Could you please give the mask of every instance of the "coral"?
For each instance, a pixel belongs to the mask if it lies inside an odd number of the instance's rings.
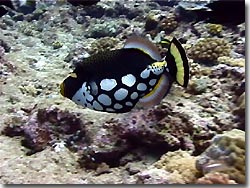
[[[229,56],[231,50],[231,46],[226,40],[218,38],[202,38],[204,39],[200,39],[194,46],[190,48],[188,55],[195,61],[199,63],[210,64],[208,63],[213,63],[217,62],[218,57],[225,56]]]
[[[137,175],[137,179],[136,184],[171,184],[175,182],[175,180],[171,177],[169,172],[166,171],[161,169],[153,168],[154,169],[149,169],[142,172]]]
[[[205,76],[203,76],[197,79],[194,79],[190,80],[189,86],[188,87],[188,91],[192,94],[201,94],[205,92],[206,92],[207,86],[209,82],[209,77]]]
[[[234,128],[238,128],[245,131],[245,93],[244,95],[245,89],[245,67],[241,67],[229,66],[225,64],[220,64],[211,69],[211,73],[209,76],[212,82],[209,87],[212,91],[213,95],[206,99],[203,98],[203,104],[209,103],[209,105],[203,106],[207,108],[212,108],[217,111],[221,111],[221,108],[217,108],[227,101],[230,103],[230,107],[227,106],[226,108],[227,113],[214,114],[214,122],[219,126],[216,130],[221,130],[217,133],[221,133],[220,131],[228,130],[230,125],[230,129]],[[221,101],[216,100],[214,101],[211,100],[217,96]]]
[[[22,84],[22,85],[18,87],[22,93],[22,94],[29,95],[33,96],[33,97],[37,96],[40,92],[38,89],[37,90],[33,84],[26,85]]]
[[[121,135],[119,131],[118,133],[119,126],[124,126],[116,119],[112,119],[105,122],[104,122],[102,126],[94,136],[92,137],[90,145],[84,150],[84,154],[82,162],[86,164],[86,161],[91,164],[92,163],[99,163],[104,162],[108,164],[108,165],[112,167],[120,165],[119,164],[119,160],[123,155],[127,153],[128,149],[131,147],[127,140],[121,137]],[[94,164],[91,165],[94,166]]]
[[[82,16],[80,15],[85,16],[87,15],[94,18],[99,18],[103,16],[105,12],[105,8],[102,6],[98,4],[94,5],[96,6],[86,6],[82,9],[83,8],[79,9],[75,9],[75,12],[71,14],[77,14],[77,17]]]
[[[244,56],[245,56],[245,52],[246,48],[245,43],[245,38],[244,37],[240,37],[236,39],[238,40],[234,42],[235,46],[234,48],[234,52],[235,52]]]
[[[16,71],[16,67],[12,62],[8,61],[5,57],[5,48],[0,45],[0,82],[4,81],[7,77],[7,76]]]
[[[5,49],[1,46],[0,47],[0,59],[4,59],[3,58],[5,52]]]
[[[89,51],[90,54],[94,54],[100,52],[108,50],[112,50],[115,49],[115,48],[119,42],[119,40],[113,37],[104,37],[99,39],[98,39],[91,43],[91,49]]]
[[[43,95],[47,95],[51,94],[52,90],[53,90],[58,87],[57,83],[49,82],[42,82],[36,78],[30,78],[32,79],[27,79],[20,84],[17,88],[21,91],[22,94],[31,96],[35,97]]]
[[[238,184],[235,181],[230,179],[228,175],[223,173],[215,172],[216,173],[212,173],[204,174],[206,175],[196,180],[195,184]]]
[[[153,108],[145,109],[136,109],[129,113],[124,114],[118,118],[113,118],[107,121],[105,121],[92,138],[91,144],[84,153],[88,155],[83,159],[90,158],[99,163],[104,162],[111,166],[117,166],[122,156],[128,152],[131,148],[145,146],[151,148],[152,151],[158,151],[162,154],[168,151],[172,151],[180,149],[193,151],[195,153],[200,153],[201,148],[206,148],[210,139],[214,136],[214,132],[209,129],[206,121],[195,121],[197,122],[190,121],[189,115],[185,113],[173,112],[173,104],[169,103],[165,103]]]
[[[236,97],[236,103],[237,107],[233,110],[233,114],[236,115],[236,121],[239,122],[240,122],[240,126],[239,127],[244,130],[245,128],[245,118],[246,114],[245,107],[245,91],[238,97]]]
[[[234,129],[230,131],[226,131],[222,134],[217,135],[212,139],[211,146],[206,149],[197,159],[196,166],[198,170],[205,174],[212,172],[222,172],[229,175],[230,179],[234,180],[238,183],[245,183],[245,132],[237,129]]]
[[[182,133],[178,132],[177,128],[178,126],[178,122],[185,122],[187,117],[183,116],[183,117],[177,115],[175,116],[171,113],[170,106],[161,105],[160,107],[146,111],[141,111],[133,113],[130,117],[125,117],[121,121],[124,125],[127,124],[127,126],[124,126],[123,129],[124,136],[130,139],[138,140],[135,137],[142,138],[137,142],[151,145],[158,144],[162,145],[162,147],[171,148],[182,147],[180,146],[181,142],[177,135],[186,132],[185,127]],[[189,124],[187,121],[187,127]],[[168,114],[168,116],[165,115]]]
[[[210,67],[203,67],[205,66],[201,67],[202,66],[198,63],[192,61],[194,60],[190,59],[189,58],[190,72],[190,83],[193,79],[194,78],[200,78],[204,76],[208,76],[211,75],[211,71]]]
[[[86,31],[86,36],[92,38],[98,38],[110,36],[108,37],[114,37],[118,35],[122,30],[122,28],[118,22],[117,21],[109,20],[111,21],[106,20],[108,21],[101,23],[97,23],[93,25],[90,25]]]
[[[208,33],[210,33],[212,35],[220,35],[222,31],[223,28],[221,24],[212,24],[210,23],[206,25],[207,29],[208,29]]]
[[[23,136],[22,144],[31,150],[26,154],[31,154],[35,153],[44,149],[49,145],[51,146],[59,140],[64,140],[68,147],[70,147],[72,137],[84,137],[85,133],[85,126],[81,120],[77,116],[66,111],[63,111],[57,108],[52,107],[45,109],[33,109],[29,111],[28,116],[24,122],[22,120],[20,125],[15,124],[11,124],[5,127],[2,134],[9,136]]]
[[[83,48],[85,47],[79,46],[81,47],[76,47],[76,48],[71,50],[67,56],[65,57],[64,61],[69,62],[74,66],[79,63],[80,63],[86,58],[90,56],[90,54],[86,51],[87,50]]]
[[[12,20],[10,16],[5,16],[7,17],[2,17],[1,19],[2,23],[0,24],[4,24],[4,26],[7,30],[9,27],[13,27],[15,25],[15,21]]]
[[[220,56],[222,57],[218,57],[217,61],[219,62],[217,63],[223,63],[228,65],[233,66],[245,67],[245,59],[243,58],[233,58],[226,56]]]
[[[139,174],[137,173],[141,172],[141,164],[140,163],[136,163],[138,164],[131,162],[133,163],[129,163],[126,165],[126,169],[130,175]]]
[[[36,7],[38,8],[31,14],[28,14],[24,16],[24,18],[26,21],[30,21],[30,22],[35,20],[39,20],[39,18],[41,18],[45,12],[46,11],[46,7],[38,6],[40,7]]]
[[[146,2],[138,6],[138,2],[134,1],[129,1],[131,2],[127,3],[123,1],[100,1],[99,6],[101,6],[104,10],[104,15],[108,17],[115,18],[122,17],[120,16],[126,17],[126,18],[131,20],[138,17],[142,17],[144,13],[149,11],[150,10],[148,6],[146,5],[155,5],[154,3],[150,3],[152,4]],[[95,8],[90,7],[90,11],[87,13],[94,16],[92,17],[95,17],[95,10],[92,10]],[[99,11],[100,12],[103,10]],[[98,16],[98,11],[97,14]]]
[[[53,42],[57,41],[58,39],[58,37],[56,33],[47,31],[45,32],[43,32],[43,36],[41,38],[42,43],[46,45],[52,46]]]
[[[190,61],[190,77],[196,76],[200,74],[201,69],[200,64],[193,62],[192,58],[191,60],[190,58],[191,63]]]
[[[3,47],[4,48],[4,52],[3,50],[1,50],[0,55],[0,57],[3,56],[3,53],[6,52],[8,53],[8,51],[9,53],[11,48],[9,44],[2,39],[0,39],[0,47]]]
[[[164,18],[160,21],[159,26],[160,30],[162,30],[168,33],[174,31],[178,26],[178,22],[176,16],[172,14],[169,14],[168,16]]]
[[[20,22],[20,24],[18,24],[18,31],[24,34],[24,35],[31,36],[36,36],[37,34],[37,30],[35,25],[33,24],[31,24],[27,22]]]
[[[226,78],[233,78],[234,80],[239,82],[240,80],[240,84],[245,78],[245,68],[243,67],[235,67],[229,66],[225,64],[220,64],[215,67],[215,68],[211,70],[211,74],[208,76],[212,79],[213,78],[219,78],[217,79]],[[234,87],[234,84],[231,83],[231,87]]]
[[[111,171],[109,167],[106,163],[102,163],[97,167],[96,171],[96,175],[104,174],[105,173],[110,173]]]
[[[193,156],[191,156],[189,152],[180,150],[179,150],[172,152],[168,152],[161,157],[160,160],[155,163],[154,162],[154,166],[160,169],[163,169],[170,173],[179,174],[184,184],[185,183],[190,183],[194,182],[199,174],[199,173],[196,168],[195,165],[196,158]]]
[[[171,109],[171,104],[163,104],[155,108],[144,110],[136,111],[125,116],[120,121],[124,126],[120,126],[120,130],[123,135],[123,137],[128,138],[131,140],[137,140],[137,142],[152,145],[157,144],[161,144],[167,148],[171,148],[186,147],[181,144],[183,144],[182,139],[180,135],[190,134],[188,127],[192,124],[188,121],[188,117],[186,115],[173,113]],[[177,127],[181,126],[182,128],[181,130]],[[141,140],[136,139],[137,137]],[[182,125],[185,124],[185,126]]]
[[[238,107],[237,111],[238,110],[246,112],[245,111],[245,92],[243,92],[236,101],[236,103]]]
[[[73,48],[66,57],[65,60],[67,62],[72,62],[73,66],[74,65],[81,62],[87,57],[90,55],[98,53],[103,51],[116,49],[119,44],[119,40],[113,37],[102,37],[104,38],[97,39],[92,42],[90,42],[91,44],[87,46],[85,46],[82,44],[81,43],[76,45],[74,50]]]
[[[54,41],[52,44],[53,49],[58,49],[62,47],[64,45],[59,41]]]

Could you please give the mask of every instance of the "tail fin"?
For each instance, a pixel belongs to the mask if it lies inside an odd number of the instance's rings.
[[[167,63],[167,68],[169,69],[169,73],[178,84],[184,87],[187,87],[189,79],[189,66],[187,57],[184,49],[179,41],[175,38],[173,38],[169,45],[167,54],[165,58],[165,59]]]

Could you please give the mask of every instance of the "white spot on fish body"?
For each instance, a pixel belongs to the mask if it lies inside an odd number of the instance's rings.
[[[122,79],[121,79],[123,84],[129,87],[133,86],[135,84],[136,80],[135,76],[131,74],[129,74],[124,76],[123,75]]]
[[[106,111],[111,112],[115,112],[115,110],[111,108],[106,108]]]
[[[133,106],[133,103],[131,102],[126,102],[125,105],[129,106]]]
[[[138,98],[138,93],[137,92],[133,92],[130,97],[130,98],[134,100],[134,99]]]
[[[87,90],[86,83],[85,81],[82,85],[83,92],[84,91],[86,91]]]
[[[124,89],[125,88],[121,88],[117,90],[114,94],[115,99],[119,101],[123,100],[124,99],[125,99],[128,94],[128,90]]]
[[[145,79],[149,77],[150,73],[150,70],[148,69],[146,69],[142,71],[140,75],[141,77],[141,78]]]
[[[97,110],[102,111],[103,109],[103,107],[96,101],[94,101],[93,104],[93,108]]]
[[[96,96],[98,93],[98,87],[96,83],[97,82],[92,81],[91,80],[89,84],[91,88],[90,94],[91,92],[91,94]]]
[[[111,99],[108,95],[104,94],[102,94],[98,96],[98,101],[102,104],[106,106],[112,105],[111,104]]]
[[[159,74],[163,73],[163,69],[161,68],[154,68],[152,69],[153,73],[153,74],[157,75],[161,75]]]
[[[76,104],[80,105],[85,106],[84,104],[86,103],[86,99],[83,94],[83,88],[80,88],[74,95],[72,98],[72,102],[73,100]]]
[[[155,85],[157,80],[155,79],[151,79],[149,82],[150,87],[151,86],[154,86]]]
[[[106,91],[111,91],[117,84],[116,80],[114,79],[103,79],[100,83],[101,89],[105,90]]]
[[[89,103],[87,103],[87,107],[91,109],[93,109],[92,105]]]
[[[116,109],[121,109],[123,106],[117,103],[114,105],[115,110]]]
[[[89,94],[87,94],[86,97],[87,100],[91,102],[93,100],[93,96]]]
[[[137,89],[140,91],[145,91],[147,88],[146,84],[142,83],[140,83],[137,85]]]

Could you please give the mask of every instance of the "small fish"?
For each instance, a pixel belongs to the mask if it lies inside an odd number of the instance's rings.
[[[179,41],[175,38],[171,39],[168,49],[167,55],[162,59],[156,46],[149,41],[139,37],[130,37],[125,43],[124,47],[120,49],[98,53],[83,60],[84,61],[76,65],[75,70],[60,84],[60,91],[63,96],[69,98],[77,104],[94,110],[115,113],[123,113],[128,112],[136,106],[143,107],[150,107],[159,104],[163,98],[167,95],[174,80],[180,85],[184,87],[187,87],[189,79],[189,67],[187,58],[184,50]]]

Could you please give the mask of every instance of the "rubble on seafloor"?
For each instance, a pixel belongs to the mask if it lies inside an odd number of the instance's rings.
[[[238,183],[243,184],[246,182],[245,177],[246,168],[245,163],[245,132],[237,129],[234,129],[230,131],[226,131],[222,134],[219,134],[214,137],[210,146],[198,157],[196,162],[196,166],[203,174],[207,174],[213,172],[221,172],[227,174],[230,178]]]
[[[102,0],[93,6],[74,6],[67,4],[40,6],[33,14],[11,13],[0,18],[0,123],[0,144],[0,182],[5,184],[42,183],[114,184],[240,184],[245,183],[245,28],[245,23],[232,26],[197,21],[185,16],[189,9],[184,12],[178,12],[174,6],[182,3],[157,1],[106,1]],[[163,57],[168,48],[160,40],[177,37],[186,49],[190,65],[190,81],[186,90],[174,84],[166,98],[157,106],[147,109],[135,109],[125,114],[111,114],[96,112],[77,106],[59,95],[59,84],[70,71],[75,64],[98,51],[118,49],[122,47],[126,38],[132,35],[139,35],[149,39],[156,44]],[[201,4],[193,3],[198,8]]]

